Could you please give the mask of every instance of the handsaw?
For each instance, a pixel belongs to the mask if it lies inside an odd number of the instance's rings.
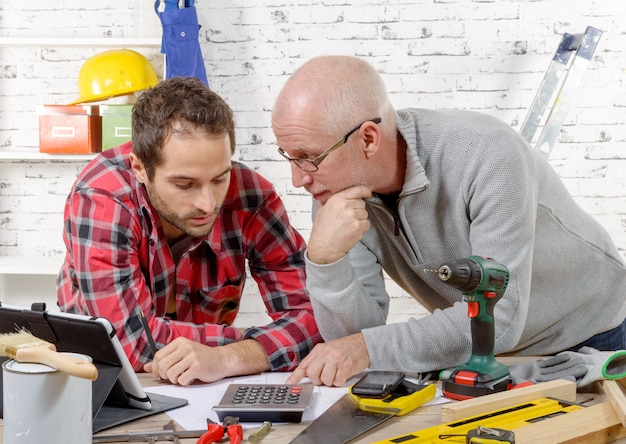
[[[351,390],[328,409],[290,442],[292,444],[344,444],[393,417],[403,415],[411,411],[434,398],[436,393],[435,384],[420,385],[404,380],[389,396],[383,399],[373,398],[363,398],[352,394]]]

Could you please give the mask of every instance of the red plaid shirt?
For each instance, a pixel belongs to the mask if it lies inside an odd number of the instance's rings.
[[[148,200],[144,187],[136,181],[130,167],[128,156],[132,149],[129,143],[98,155],[81,173],[66,201],[64,235],[67,252],[57,283],[59,304],[62,311],[105,317],[110,320],[135,370],[141,370],[144,363],[149,361],[150,352],[136,307],[144,310],[157,345],[163,345],[180,336],[211,346],[218,346],[248,338],[256,339],[266,351],[272,370],[291,371],[321,338],[314,319],[308,295],[305,289],[304,240],[291,226],[281,200],[268,180],[241,164],[234,162],[228,191],[223,207],[212,231],[206,238],[194,239],[175,264],[158,219]],[[231,326],[238,312],[246,274],[246,258],[252,278],[256,281],[272,322],[265,326],[248,328],[245,332]],[[167,301],[173,285],[176,292],[176,321],[166,317]]]

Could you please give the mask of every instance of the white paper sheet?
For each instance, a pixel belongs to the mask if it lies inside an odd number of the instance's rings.
[[[170,417],[186,430],[207,429],[207,418],[219,423],[218,415],[212,410],[213,406],[219,404],[229,384],[284,384],[290,373],[269,372],[256,375],[225,379],[211,384],[197,384],[187,387],[166,384],[145,388],[146,392],[182,398],[189,400],[188,405],[175,409],[166,412]],[[310,407],[303,413],[303,421],[313,420],[320,415],[346,393],[349,385],[355,381],[350,380],[344,387],[335,388],[331,387],[315,387]],[[261,423],[242,423],[244,428],[252,428],[259,427]],[[305,378],[302,383],[309,382]]]
[[[198,430],[207,428],[207,418],[215,422],[219,422],[218,416],[212,409],[222,398],[229,384],[284,384],[291,373],[279,372],[269,372],[256,375],[225,379],[211,384],[195,384],[188,387],[183,387],[165,383],[161,385],[145,388],[146,392],[182,398],[189,400],[189,405],[165,412],[170,417],[186,430]],[[312,421],[323,413],[348,391],[348,387],[358,381],[358,375],[347,381],[343,387],[335,387],[315,386],[310,407],[304,412],[302,421]],[[436,398],[426,405],[447,402],[438,389]],[[243,428],[259,428],[260,423],[247,423],[242,423]],[[309,379],[305,379],[300,383],[306,383]]]

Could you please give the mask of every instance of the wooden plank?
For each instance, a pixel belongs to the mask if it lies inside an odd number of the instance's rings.
[[[441,410],[441,422],[445,423],[481,414],[500,409],[517,404],[534,400],[539,398],[550,397],[570,402],[576,402],[576,385],[574,382],[565,380],[557,380],[483,396],[467,400],[442,405]]]
[[[626,436],[626,429],[622,425],[611,405],[607,401],[586,408],[524,426],[514,430],[516,444],[558,443],[563,444],[589,444],[610,443]]]
[[[615,412],[622,425],[626,427],[626,394],[624,391],[623,383],[613,380],[602,380],[601,385],[602,389],[608,400]]]

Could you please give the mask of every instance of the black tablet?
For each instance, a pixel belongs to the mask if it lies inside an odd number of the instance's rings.
[[[90,356],[98,370],[98,377],[93,383],[92,397],[94,422],[94,432],[138,418],[187,404],[187,400],[154,394],[148,395],[144,390],[136,374],[123,350],[111,324],[106,318],[45,311],[45,306],[40,309],[31,309],[3,304],[0,308],[0,333],[11,333],[23,328],[39,338],[55,345],[58,351],[80,353]]]

